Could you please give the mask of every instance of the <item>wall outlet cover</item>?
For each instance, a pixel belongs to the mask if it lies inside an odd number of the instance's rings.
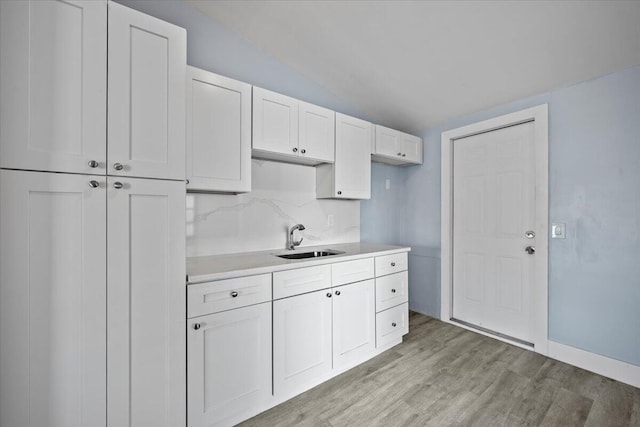
[[[551,232],[551,237],[554,239],[564,239],[566,234],[565,225],[564,223],[552,223]]]

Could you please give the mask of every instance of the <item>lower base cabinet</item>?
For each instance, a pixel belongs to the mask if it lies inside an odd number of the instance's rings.
[[[272,365],[271,336],[272,311],[271,302],[259,304],[194,318],[188,322],[188,423],[190,427],[199,426],[230,425],[257,414],[253,412],[265,405],[272,396]]]

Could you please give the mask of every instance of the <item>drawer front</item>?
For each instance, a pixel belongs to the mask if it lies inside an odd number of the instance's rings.
[[[278,299],[314,291],[331,287],[331,264],[313,267],[303,268],[278,272],[273,272],[273,291],[274,299]]]
[[[403,303],[408,302],[408,271],[401,272],[377,278],[376,279],[376,312],[380,312]]]
[[[377,277],[407,270],[408,262],[408,257],[406,252],[382,256],[380,256],[375,258],[375,273]]]
[[[337,286],[349,283],[370,279],[374,277],[374,258],[367,258],[358,260],[343,262],[332,264],[332,285]]]
[[[188,295],[188,316],[189,318],[223,311],[269,301],[271,300],[271,274],[263,274],[261,275],[249,276],[223,280],[193,285],[189,285],[187,289]]]
[[[408,333],[408,304],[406,303],[376,314],[376,347],[379,348],[383,347],[395,341]]]

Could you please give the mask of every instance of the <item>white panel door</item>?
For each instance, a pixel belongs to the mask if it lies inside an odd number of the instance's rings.
[[[110,426],[184,426],[186,410],[186,382],[185,327],[186,319],[185,258],[185,186],[183,182],[108,177],[108,369],[108,418]]]
[[[254,86],[253,91],[253,149],[267,152],[298,156],[298,100]]]
[[[81,173],[104,174],[106,165],[106,132],[107,4],[103,1],[1,1],[0,6],[0,166],[4,168]]]
[[[371,146],[373,134],[373,125],[365,121],[338,113],[336,113],[336,147],[334,168],[335,178],[335,197],[351,199],[369,199],[371,187]]]
[[[335,157],[335,112],[331,110],[311,104],[305,102],[299,101],[299,153],[301,157],[332,163]]]
[[[274,395],[282,397],[294,394],[323,380],[330,372],[332,368],[332,332],[331,328],[332,305],[331,290],[323,290],[279,300],[273,302],[273,361]]]
[[[185,89],[186,67],[186,33],[183,29],[113,2],[109,2],[108,61],[108,173],[114,175],[185,180]]]
[[[190,427],[206,427],[239,416],[249,417],[272,396],[272,362],[271,327],[272,315],[271,302],[260,304],[196,318],[189,321],[188,340],[188,415]]]
[[[188,189],[195,190],[233,192],[247,192],[251,190],[251,85],[188,66],[187,72],[187,169]]]
[[[370,357],[375,348],[375,287],[373,279],[333,288],[333,364],[334,370],[354,365]]]
[[[533,341],[533,271],[535,256],[524,251],[527,246],[535,247],[535,239],[526,238],[526,231],[534,231],[535,202],[534,197],[534,128],[531,122],[454,141],[453,212],[454,221],[453,256],[453,317],[460,320],[528,342]]]
[[[0,174],[0,204],[2,208],[0,219],[0,338],[0,426],[36,426],[61,427],[106,426],[106,202],[105,177],[3,170]],[[92,188],[90,182],[98,187]]]

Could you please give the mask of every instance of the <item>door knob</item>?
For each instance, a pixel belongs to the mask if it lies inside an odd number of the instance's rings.
[[[535,252],[535,247],[531,246],[529,246],[525,248],[525,251],[530,255],[534,254]]]

